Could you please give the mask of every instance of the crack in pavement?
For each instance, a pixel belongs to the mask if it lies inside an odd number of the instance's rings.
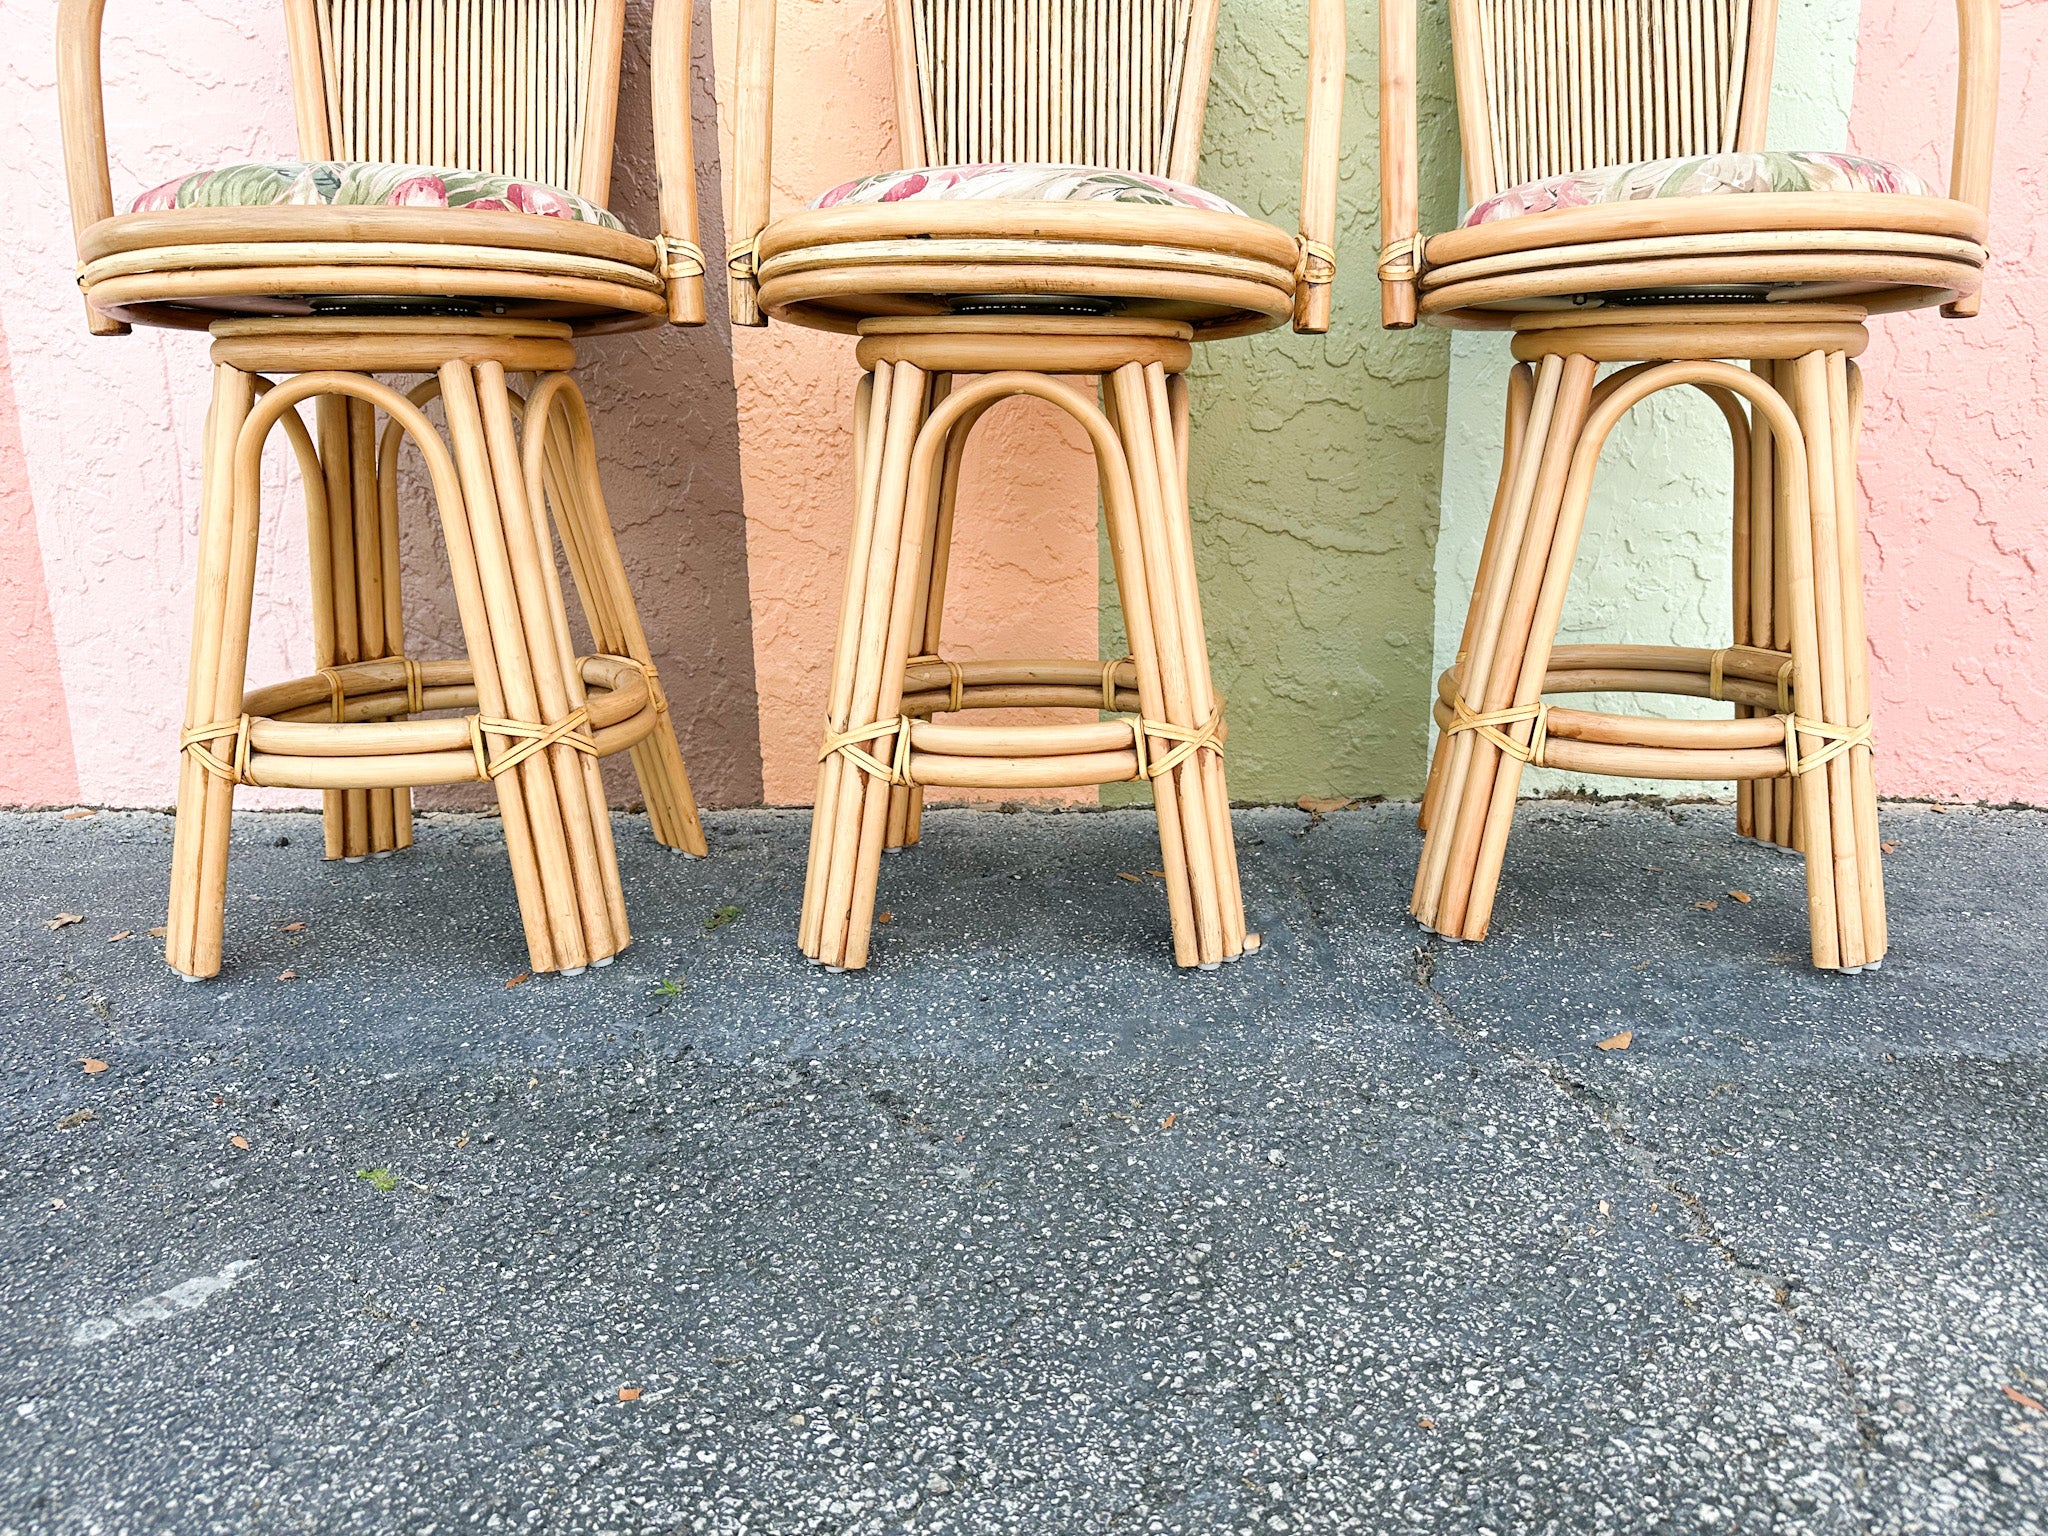
[[[1868,1493],[1867,1460],[1881,1433],[1870,1405],[1856,1388],[1859,1372],[1852,1358],[1798,1304],[1799,1285],[1776,1268],[1743,1253],[1715,1221],[1703,1198],[1667,1167],[1663,1155],[1621,1115],[1613,1099],[1570,1075],[1562,1066],[1512,1041],[1496,1038],[1460,1017],[1435,979],[1438,936],[1432,934],[1414,950],[1411,981],[1426,994],[1440,1023],[1463,1042],[1483,1049],[1540,1078],[1582,1110],[1609,1138],[1642,1179],[1678,1199],[1690,1214],[1696,1233],[1730,1269],[1758,1286],[1799,1337],[1823,1351],[1834,1367],[1856,1431],[1856,1474],[1859,1493]],[[1863,1532],[1872,1530],[1869,1513],[1859,1506],[1857,1513]]]

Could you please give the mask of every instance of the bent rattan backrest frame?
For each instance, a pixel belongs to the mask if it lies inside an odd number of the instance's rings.
[[[625,21],[625,0],[285,0],[301,151],[304,158],[444,165],[545,183],[603,203],[608,201]]]
[[[1450,0],[1453,49],[1467,192],[1474,204],[1514,185],[1608,165],[1761,148],[1765,137],[1779,0]]]
[[[1220,0],[889,0],[899,132],[907,163],[930,165],[1002,162],[1078,163],[1184,180],[1194,179]]]

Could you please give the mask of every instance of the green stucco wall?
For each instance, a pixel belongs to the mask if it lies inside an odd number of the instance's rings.
[[[1334,327],[1324,338],[1280,332],[1201,347],[1189,376],[1192,396],[1191,499],[1209,642],[1218,685],[1229,701],[1231,795],[1240,800],[1289,801],[1306,794],[1416,794],[1425,771],[1426,726],[1416,707],[1428,688],[1435,578],[1433,557],[1451,339],[1441,332],[1385,333],[1378,328],[1377,3],[1352,0]],[[1225,0],[1205,129],[1202,183],[1284,229],[1295,228],[1306,73],[1306,0]],[[1444,11],[1425,6],[1426,219],[1448,222],[1455,197],[1455,136]],[[1102,554],[1104,655],[1119,655],[1124,644],[1107,549]]]
[[[1728,644],[1730,634],[1730,559],[1731,455],[1719,412],[1690,390],[1669,392],[1644,403],[1618,428],[1605,449],[1560,635],[1564,643]],[[1436,669],[1449,666],[1456,653],[1499,470],[1506,378],[1512,362],[1504,335],[1461,331],[1452,342],[1442,481],[1442,530],[1436,554]],[[1846,144],[1860,0],[1783,0],[1770,134],[1774,148],[1839,149]],[[1730,786],[1662,784],[1531,770],[1523,779],[1524,794],[1583,788],[1609,794],[1728,794]],[[1588,708],[1694,717],[1725,716],[1725,707],[1668,698],[1595,696],[1574,702]],[[1428,716],[1429,695],[1414,701],[1419,718]]]

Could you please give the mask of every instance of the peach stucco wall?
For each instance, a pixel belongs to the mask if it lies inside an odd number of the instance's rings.
[[[811,797],[852,506],[851,415],[858,374],[851,337],[779,326],[734,335],[765,796],[770,804],[807,803]],[[1094,475],[1077,430],[1046,408],[1017,405],[993,411],[970,453],[947,600],[947,653],[962,656],[1093,657],[1097,648],[1097,561]],[[779,6],[773,212],[787,213],[839,181],[899,164],[882,0],[801,0]],[[738,6],[721,0],[715,9],[721,97],[730,93]],[[1047,798],[1094,799],[1093,790],[1059,792]]]
[[[2037,0],[2006,0],[1998,168],[1989,239],[1993,258],[1982,316],[1962,323],[1924,312],[1877,321],[1863,364],[1869,389],[1862,464],[1881,788],[1886,794],[2048,802],[2048,510],[2042,483],[2048,467],[2048,108],[2048,7]],[[1865,0],[1851,136],[1854,148],[1946,174],[1953,112],[1955,12],[1948,0]]]

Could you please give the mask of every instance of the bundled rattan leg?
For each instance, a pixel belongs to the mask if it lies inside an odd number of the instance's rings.
[[[409,786],[482,779],[496,788],[531,970],[572,972],[606,962],[630,941],[598,757],[631,749],[659,839],[701,854],[704,844],[666,707],[602,502],[586,410],[563,368],[574,360],[567,327],[543,322],[392,320],[229,322],[216,328],[216,393],[208,421],[200,565],[166,952],[174,967],[195,978],[219,969],[229,809],[237,783],[317,788],[327,796],[329,830],[344,857],[398,845],[409,833]],[[260,513],[260,460],[272,429],[282,427],[298,456],[306,486],[320,670],[312,677],[243,694]],[[419,663],[402,655],[396,600],[396,457],[401,436],[417,444],[432,479],[468,661]],[[599,650],[577,656],[554,560],[559,528]],[[410,399],[375,381],[373,371],[415,371],[438,350],[448,359]],[[543,375],[529,409],[507,387],[512,366]],[[419,408],[438,393],[448,418],[446,443]],[[313,401],[320,443],[304,426],[297,407]],[[414,719],[450,708],[476,711],[457,719]],[[255,369],[296,375],[275,386]],[[379,448],[376,413],[389,421]]]
[[[1854,489],[1859,382],[1844,350],[1801,350],[1787,334],[1787,354],[1743,370],[1713,359],[1722,341],[1772,339],[1757,323],[1700,328],[1691,360],[1637,364],[1594,388],[1594,349],[1626,358],[1625,320],[1602,332],[1517,338],[1517,353],[1538,363],[1525,429],[1502,482],[1459,661],[1442,679],[1436,717],[1441,727],[1413,911],[1426,925],[1454,939],[1486,936],[1524,764],[1672,779],[1732,778],[1755,786],[1738,808],[1744,829],[1789,844],[1794,813],[1805,859],[1815,965],[1857,970],[1882,959],[1885,939]],[[1729,424],[1737,463],[1736,645],[1716,651],[1661,647],[1553,647],[1600,449],[1618,419],[1647,395],[1678,385],[1698,386],[1717,402]],[[1738,707],[1735,720],[1669,721],[1556,709],[1546,693],[1658,691],[1723,700]],[[1846,346],[1860,345],[1860,324],[1836,322]]]
[[[1187,364],[1186,327],[1157,322],[1043,320],[1002,334],[1004,362],[1043,362],[1043,371],[984,372],[974,320],[876,323],[862,348],[874,371],[859,393],[856,456],[857,499],[819,776],[800,942],[807,956],[838,970],[866,964],[881,850],[915,841],[924,786],[1027,788],[1148,780],[1154,785],[1176,961],[1212,967],[1257,945],[1246,933],[1222,765],[1222,708],[1210,678],[1196,585],[1185,485],[1186,407],[1176,375]],[[1036,397],[1068,413],[1091,435],[1132,654],[1122,661],[955,662],[940,654],[943,601],[960,466],[970,433],[992,405],[1016,396]],[[1074,725],[985,727],[933,722],[931,716],[1015,705],[1136,713]],[[1055,374],[1092,376],[1101,392],[1096,406]],[[951,373],[982,374],[956,388]]]

